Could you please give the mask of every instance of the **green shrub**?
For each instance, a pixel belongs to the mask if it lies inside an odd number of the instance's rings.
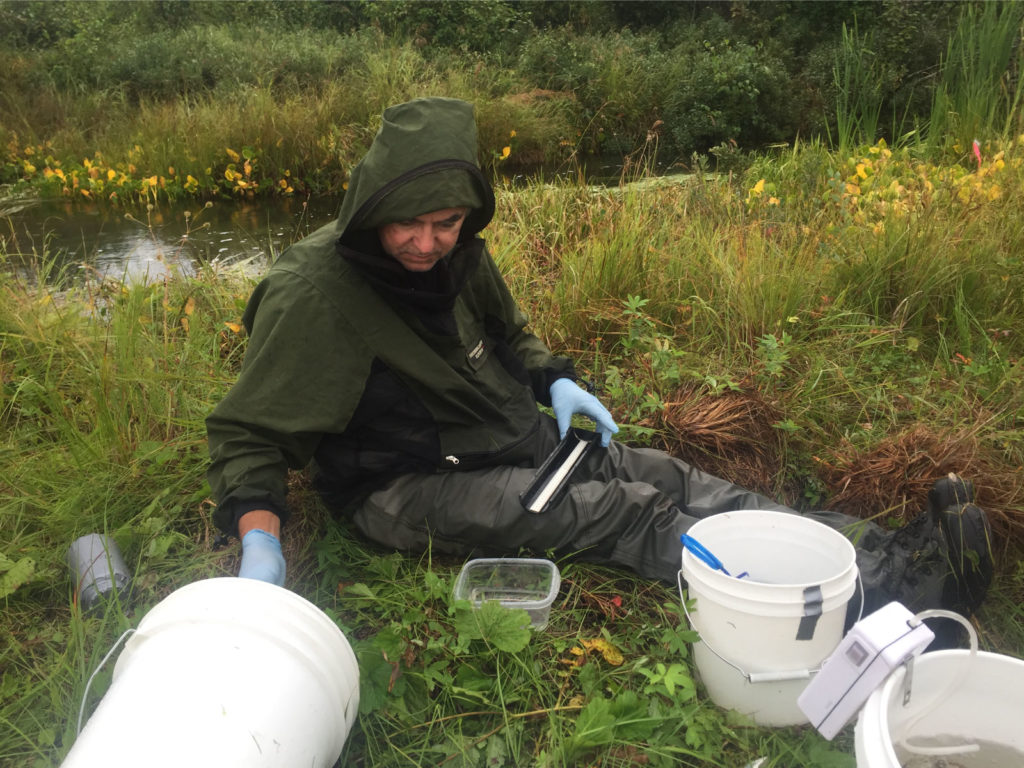
[[[789,135],[793,119],[789,105],[790,78],[783,64],[763,47],[731,41],[723,34],[681,43],[669,55],[669,63],[660,78],[665,84],[663,120],[677,151],[685,156],[731,140],[745,147],[753,147],[780,140]]]
[[[604,35],[578,35],[565,27],[532,35],[524,44],[518,59],[520,75],[542,89],[572,92],[580,105],[580,124],[586,127],[582,139],[588,151],[627,153],[642,143],[647,131],[659,116],[658,106],[662,84],[658,75],[664,70],[664,55],[660,52],[658,38],[653,33],[637,34],[627,31]]]
[[[126,88],[134,98],[167,99],[220,91],[225,92],[247,85],[266,85],[278,88],[308,90],[345,74],[352,68],[363,69],[371,56],[380,49],[380,37],[371,30],[346,36],[329,29],[313,30],[278,30],[273,34],[250,27],[226,25],[189,27],[173,32],[163,31],[131,36],[101,53],[96,40],[89,36],[70,38],[44,56],[58,85],[73,88]]]
[[[471,2],[459,2],[455,0],[424,0],[420,2],[402,3],[398,2],[366,3],[364,9],[369,21],[400,40],[410,40],[427,54],[449,55],[452,51],[497,52],[513,50],[527,28],[526,13],[521,5],[500,0],[475,0]]]

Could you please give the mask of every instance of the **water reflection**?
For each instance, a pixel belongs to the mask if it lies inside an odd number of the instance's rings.
[[[205,205],[198,203],[166,204],[129,211],[101,204],[0,198],[0,269],[13,269],[31,278],[35,262],[46,261],[63,268],[62,279],[84,272],[95,278],[108,278],[133,282],[158,280],[174,272],[192,275],[199,264],[245,264],[254,271],[260,271],[287,246],[334,218],[340,201],[332,198],[243,201],[224,200]],[[588,169],[580,168],[574,182],[596,181],[596,188],[623,183],[621,160],[612,164],[594,159]],[[669,174],[634,181],[626,186],[643,186],[685,182],[689,175]],[[503,180],[510,189],[532,181],[526,176]]]
[[[285,199],[260,201],[218,201],[207,204],[160,205],[152,208],[127,211],[109,206],[58,201],[20,201],[0,204],[0,252],[11,269],[28,274],[36,261],[48,260],[63,268],[63,275],[86,272],[97,278],[109,278],[133,282],[158,280],[174,272],[192,275],[200,264],[243,264],[260,271],[285,247],[335,217],[338,203],[333,199],[303,200]]]

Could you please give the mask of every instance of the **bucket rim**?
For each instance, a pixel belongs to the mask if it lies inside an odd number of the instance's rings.
[[[826,579],[797,582],[775,583],[764,582],[727,576],[712,568],[702,561],[688,553],[683,554],[682,569],[688,585],[692,586],[695,576],[698,584],[715,593],[743,599],[750,599],[751,586],[758,592],[758,600],[782,603],[791,602],[790,594],[814,587],[821,587],[823,592],[827,591],[826,600],[843,593],[856,583],[858,570],[854,562]]]
[[[841,591],[846,591],[849,581],[855,583],[857,578],[856,549],[846,536],[821,522],[795,513],[772,510],[734,510],[713,515],[696,522],[687,532],[707,545],[714,552],[714,534],[710,546],[700,530],[717,532],[730,521],[758,518],[771,521],[781,527],[792,529],[801,528],[821,536],[841,556],[833,573],[824,578],[778,583],[759,582],[730,576],[710,566],[686,547],[682,547],[681,563],[689,583],[691,575],[710,588],[731,596],[746,597],[749,591],[748,586],[756,584],[755,589],[767,599],[782,601],[782,595],[793,590],[802,590],[816,586],[826,589],[834,587]],[[740,530],[752,537],[757,535],[748,525]]]

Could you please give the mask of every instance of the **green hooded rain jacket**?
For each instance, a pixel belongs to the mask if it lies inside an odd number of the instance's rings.
[[[287,471],[313,464],[319,489],[333,507],[347,507],[399,474],[456,471],[525,460],[539,421],[537,403],[550,404],[549,385],[556,378],[574,375],[570,360],[554,356],[540,340],[525,330],[526,322],[478,234],[494,215],[494,193],[477,165],[476,130],[471,104],[454,99],[428,98],[388,108],[369,152],[354,169],[337,219],[286,250],[254,291],[242,319],[250,337],[239,379],[207,419],[211,465],[208,478],[218,505],[214,520],[223,531],[237,533],[237,520],[248,511],[268,508],[286,520]],[[471,207],[454,250],[428,273],[410,273],[381,249],[376,227],[433,211],[460,206]]]

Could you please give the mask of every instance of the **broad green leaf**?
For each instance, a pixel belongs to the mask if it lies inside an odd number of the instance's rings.
[[[614,730],[615,736],[618,740],[635,743],[644,740],[650,736],[658,723],[658,719],[650,717],[646,702],[642,701],[634,691],[624,691],[611,702],[610,712],[615,722]]]
[[[0,571],[4,572],[0,580],[0,599],[12,594],[21,586],[31,580],[35,573],[35,561],[29,557],[24,557],[14,562],[0,553]]]
[[[576,722],[572,740],[574,748],[581,750],[609,743],[614,739],[615,717],[611,710],[610,702],[603,698],[595,698],[588,702],[581,712]]]
[[[496,734],[487,739],[484,755],[484,765],[488,768],[501,768],[507,765],[508,755],[508,751],[505,739],[501,734]]]
[[[363,583],[358,582],[353,584],[346,584],[342,593],[342,597],[361,597],[376,598],[376,594],[370,587]]]
[[[485,674],[471,664],[459,664],[455,677],[458,688],[464,691],[473,693],[488,692],[493,688],[495,683],[493,674]]]
[[[466,641],[480,639],[499,650],[512,653],[520,651],[528,645],[531,635],[529,627],[529,616],[524,609],[507,609],[496,601],[486,601],[475,610],[468,601],[457,601],[455,607],[456,611],[455,626],[460,646],[464,646]]]
[[[450,593],[450,589],[448,581],[432,571],[427,571],[424,576],[424,582],[430,596],[436,599],[443,599]]]
[[[808,750],[809,754],[810,764],[820,768],[853,768],[855,759],[852,755],[840,752],[833,747],[827,744],[818,742],[812,742]],[[953,766],[952,761],[948,765]]]
[[[687,700],[696,696],[696,688],[688,669],[683,664],[672,664],[666,669],[663,681],[670,696],[675,696],[677,687],[679,690],[678,698],[681,700]]]

